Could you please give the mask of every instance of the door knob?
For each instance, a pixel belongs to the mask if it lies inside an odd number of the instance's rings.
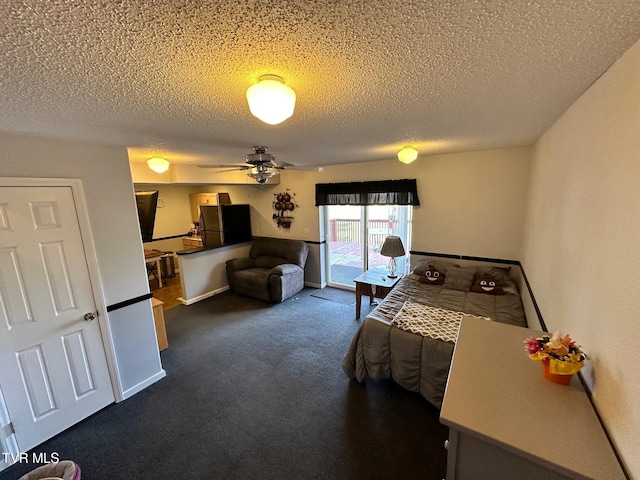
[[[91,312],[84,314],[84,320],[88,322],[93,321],[96,317],[95,313]]]

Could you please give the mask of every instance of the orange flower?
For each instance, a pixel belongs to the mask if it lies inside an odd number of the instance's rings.
[[[568,355],[570,346],[573,342],[569,335],[565,335],[562,339],[557,331],[551,338],[547,344],[548,349],[554,354],[561,357]]]
[[[581,347],[574,342],[569,335],[561,336],[559,331],[550,336],[546,334],[539,338],[530,337],[524,341],[525,349],[532,360],[544,360],[549,359],[552,365],[559,364],[552,368],[552,373],[573,373],[581,368],[585,360],[590,358],[587,354],[583,352]]]

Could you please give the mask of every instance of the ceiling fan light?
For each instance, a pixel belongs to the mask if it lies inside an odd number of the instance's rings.
[[[274,171],[269,171],[265,169],[258,169],[258,171],[256,172],[248,173],[247,175],[255,180],[256,180],[257,183],[262,184],[267,183],[269,179],[275,175]]]
[[[246,95],[250,110],[253,115],[267,124],[276,125],[291,117],[294,111],[296,99],[296,94],[290,87],[286,86],[281,77],[274,75],[264,75],[259,78],[259,82],[248,88]]]
[[[161,157],[155,157],[148,160],[147,164],[150,169],[157,173],[163,173],[167,171],[169,167],[170,163],[165,159]]]
[[[410,146],[404,146],[398,153],[398,158],[402,163],[408,164],[412,162],[417,158],[418,154],[417,150]]]

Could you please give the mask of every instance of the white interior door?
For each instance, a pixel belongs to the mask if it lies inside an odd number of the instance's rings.
[[[0,387],[13,425],[18,446],[23,453],[114,401],[114,396],[96,311],[96,307],[71,187],[0,187]]]

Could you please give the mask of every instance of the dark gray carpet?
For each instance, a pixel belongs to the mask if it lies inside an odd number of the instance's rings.
[[[349,305],[354,307],[354,313],[355,311],[355,292],[336,288],[327,287],[314,291],[311,295],[314,297],[323,299],[339,303],[345,305]]]
[[[446,471],[446,456],[443,445],[448,429],[438,422],[439,412],[418,395],[404,390],[390,382],[366,382],[362,385],[348,379],[341,370],[341,360],[359,323],[353,319],[353,307],[312,297],[312,288],[279,305],[271,305],[227,292],[190,306],[180,306],[165,312],[170,348],[161,354],[167,377],[122,403],[111,405],[33,450],[76,461],[82,469],[83,480],[144,479],[443,479]],[[15,479],[38,465],[18,464],[0,474],[0,480]]]
[[[343,265],[330,265],[330,282],[335,283],[341,284],[352,287],[354,286],[354,279],[361,275],[364,271],[362,267],[355,267]]]

